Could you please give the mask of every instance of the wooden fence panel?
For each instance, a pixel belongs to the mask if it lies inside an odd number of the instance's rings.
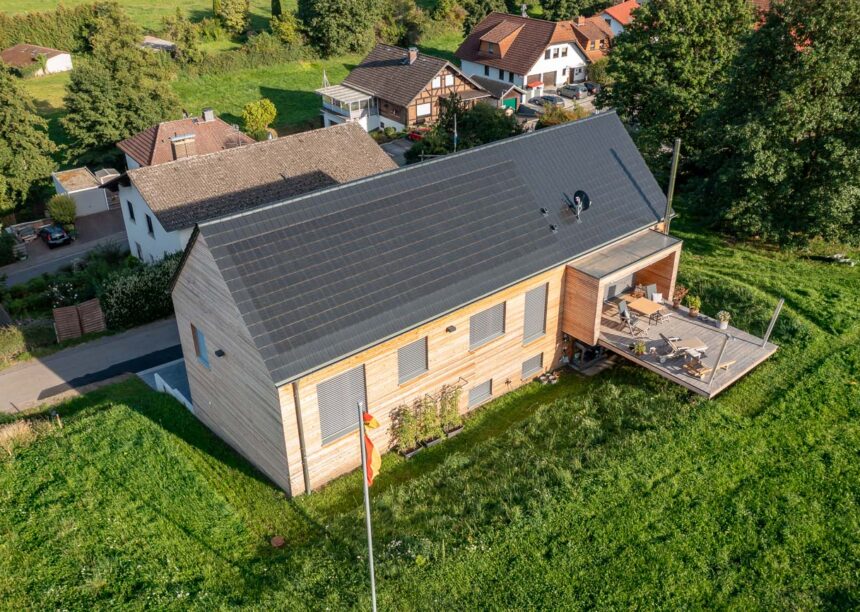
[[[83,334],[105,331],[106,327],[105,319],[98,297],[82,303],[77,306],[80,322],[81,330]]]
[[[53,309],[54,324],[58,342],[61,342],[68,339],[77,338],[82,335],[80,320],[76,306],[68,306]]]

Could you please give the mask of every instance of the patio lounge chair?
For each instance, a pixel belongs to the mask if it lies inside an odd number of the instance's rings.
[[[692,354],[698,359],[706,352],[707,346],[700,340],[696,338],[692,338],[685,340],[678,338],[670,338],[661,333],[660,336],[667,346],[669,350],[661,356],[660,361],[663,362],[667,359],[673,359]]]
[[[638,318],[631,313],[627,305],[627,301],[621,300],[618,305],[619,309],[619,317],[623,326],[627,328],[632,335],[637,336],[645,334],[646,330],[638,326]]]
[[[712,372],[713,368],[704,364],[699,357],[692,361],[684,364],[684,370],[693,376],[701,379]],[[720,364],[718,370],[726,370],[736,362],[734,360],[726,362]]]

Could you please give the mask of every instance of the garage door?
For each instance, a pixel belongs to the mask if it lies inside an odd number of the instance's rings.
[[[542,77],[542,81],[546,87],[555,87],[556,83],[556,71],[549,72],[543,73]]]
[[[517,107],[517,98],[508,98],[503,100],[503,107],[506,108],[516,109]]]

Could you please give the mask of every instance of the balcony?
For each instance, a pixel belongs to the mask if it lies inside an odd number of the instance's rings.
[[[343,85],[336,85],[315,90],[322,97],[322,106],[327,111],[353,120],[362,118],[377,112],[376,102],[373,96]]]

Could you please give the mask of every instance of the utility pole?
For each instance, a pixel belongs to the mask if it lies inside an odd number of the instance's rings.
[[[678,168],[680,152],[681,140],[680,138],[675,138],[674,147],[670,175],[667,197],[667,205],[665,219],[665,234],[669,234],[673,209],[672,205],[675,187],[676,177]]]

